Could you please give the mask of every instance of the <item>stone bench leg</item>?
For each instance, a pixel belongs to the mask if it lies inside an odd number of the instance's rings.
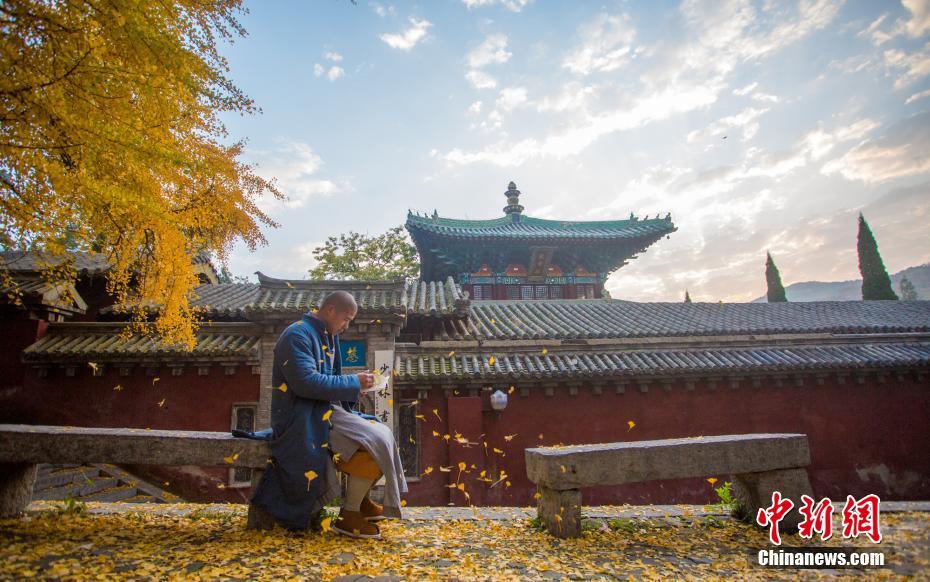
[[[553,535],[560,538],[581,537],[581,494],[579,489],[561,490],[554,490],[543,486],[539,486],[540,497],[537,504],[538,516],[549,532]]]
[[[38,465],[26,463],[0,463],[0,518],[14,517],[20,515],[31,501]]]
[[[802,517],[797,509],[801,504],[801,494],[814,497],[806,468],[792,468],[762,472],[733,475],[732,493],[738,504],[737,517],[754,524],[759,509],[771,507],[773,491],[778,491],[783,498],[790,499],[795,505],[780,523],[779,531],[783,533],[797,533]]]
[[[264,510],[249,503],[246,528],[248,530],[270,530],[274,528],[276,522],[273,517]],[[264,471],[257,469],[252,469],[251,490],[254,494],[262,475]]]

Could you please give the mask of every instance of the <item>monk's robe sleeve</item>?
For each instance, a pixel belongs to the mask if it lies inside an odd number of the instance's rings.
[[[302,334],[290,333],[275,346],[275,361],[288,362],[288,364],[281,367],[288,389],[297,397],[325,401],[358,400],[361,387],[358,377],[354,375],[333,375],[320,373],[318,362],[319,356],[308,338]]]

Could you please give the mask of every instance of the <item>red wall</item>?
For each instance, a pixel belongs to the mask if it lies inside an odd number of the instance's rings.
[[[670,393],[653,383],[645,394],[634,383],[620,396],[606,385],[599,396],[582,387],[574,397],[563,387],[556,388],[554,397],[546,397],[541,388],[533,388],[527,398],[515,390],[500,418],[490,408],[486,391],[481,398],[454,396],[446,403],[442,389],[432,389],[418,408],[427,420],[420,421],[421,471],[432,465],[433,473],[409,484],[409,505],[444,505],[450,501],[467,506],[463,494],[445,486],[456,481],[457,467],[449,474],[438,471],[440,466],[455,466],[461,460],[476,464],[476,470],[461,476],[474,504],[534,506],[535,485],[527,480],[523,449],[539,445],[596,443],[744,433],[785,432],[808,434],[812,453],[811,478],[814,494],[837,500],[876,492],[884,499],[909,500],[930,498],[930,382],[911,373],[900,381],[891,377],[882,382],[870,374],[862,385],[849,377],[840,385],[835,376],[818,385],[812,377],[796,387],[791,379],[778,388],[772,379],[755,388],[745,380],[735,390],[722,381],[714,391],[699,381],[691,391],[682,384],[674,384]],[[720,487],[728,475],[707,475],[699,478],[584,489],[583,498],[585,504],[658,503],[706,503],[717,499],[705,477],[718,477]],[[450,445],[430,433],[434,429],[443,434],[459,431],[472,441],[485,432],[489,451]],[[482,468],[496,481],[502,468],[509,476],[511,488],[502,483],[494,486],[474,480]],[[469,400],[483,400],[484,413],[476,410]],[[437,407],[444,422],[439,422],[431,411]],[[505,451],[503,455],[492,453],[492,446]],[[508,443],[503,436],[512,434],[517,435]],[[636,422],[631,431],[627,423]]]
[[[147,376],[143,367],[133,367],[129,376],[121,376],[115,368],[106,368],[102,376],[94,377],[90,367],[78,365],[75,377],[67,377],[60,366],[51,367],[46,378],[38,378],[34,370],[27,370],[22,386],[5,392],[0,400],[0,423],[10,423],[215,431],[228,432],[231,427],[232,404],[237,403],[258,403],[260,376],[252,374],[251,365],[239,365],[233,375],[225,375],[221,365],[212,366],[209,375],[198,376],[196,367],[184,367],[182,376],[172,376],[170,368],[159,368],[158,381],[153,384],[154,376]],[[144,477],[149,475],[154,485],[169,481],[167,489],[189,500],[240,501],[247,499],[248,489],[219,489],[216,485],[228,482],[228,469],[220,467],[200,468],[195,467],[155,469],[135,466],[134,471]],[[119,385],[124,388],[118,391],[113,388]]]

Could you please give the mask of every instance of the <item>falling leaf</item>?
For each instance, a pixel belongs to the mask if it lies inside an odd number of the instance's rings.
[[[442,438],[446,441],[448,442],[451,437],[452,436],[448,434],[444,434]]]
[[[505,441],[509,442],[512,441],[515,436],[517,436],[517,433],[510,435],[505,435],[504,437]]]
[[[465,484],[463,483],[458,483],[457,486],[458,489],[462,491],[466,490],[465,489]]]
[[[434,430],[433,429],[432,434],[433,436],[438,437],[440,436],[440,433],[438,431]]]
[[[327,517],[322,520],[320,524],[322,529],[324,533],[330,531],[330,526],[332,519],[332,517]]]
[[[287,360],[285,360],[282,364],[282,366],[286,366],[288,364],[289,360],[288,358]]]
[[[404,499],[403,498],[400,502],[400,505],[401,507],[405,507],[407,505],[407,501]]]
[[[217,488],[220,489],[225,489],[225,484],[221,483],[219,483],[218,485],[217,483]]]
[[[238,459],[239,455],[239,453],[235,453],[231,456],[228,456],[224,457],[224,462],[231,465],[232,464]]]
[[[560,470],[562,473],[566,473],[567,471],[566,467],[564,465],[560,465]]]
[[[165,401],[166,403],[166,398],[163,398],[158,404],[159,407],[164,407]]]
[[[442,420],[438,413],[438,409],[435,408],[433,409],[432,410],[433,413],[441,422]]]
[[[317,476],[316,472],[312,470],[310,470],[304,473],[304,474],[308,481],[308,492],[310,489],[310,484]]]
[[[717,481],[717,478],[711,477],[706,480],[713,486]]]
[[[509,481],[505,481],[505,487],[508,488],[511,486],[511,482],[508,480]]]
[[[541,441],[544,437],[543,433],[540,433],[538,436],[538,437]]]
[[[453,466],[445,467],[440,466],[439,470],[442,472],[451,472]]]
[[[286,392],[287,390],[287,385],[286,383],[282,383],[278,388],[281,392]]]
[[[168,487],[170,484],[171,483],[167,481],[162,484],[164,488],[165,487]]]
[[[490,321],[491,324],[495,324],[496,322],[496,321],[493,317]]]
[[[488,362],[489,366],[494,366],[496,361],[494,356],[490,356]]]
[[[114,391],[122,391],[123,389],[124,388],[120,385],[118,385],[113,388]]]
[[[423,475],[428,475],[433,472],[433,468],[432,466],[428,466],[424,471]]]
[[[98,373],[98,367],[96,363],[92,362],[88,362],[88,365],[92,370],[94,374]]]
[[[514,386],[510,386],[508,390],[508,394],[512,394],[514,392],[515,388]]]
[[[420,414],[416,414],[415,417],[417,419],[425,421],[426,420],[424,415]]]
[[[408,436],[408,440],[410,443],[415,444],[416,442],[413,436]]]
[[[548,349],[544,347],[542,350],[542,355],[544,355],[548,354]]]
[[[461,460],[458,464],[458,467],[460,471],[464,471],[466,468],[466,463],[462,461]]]
[[[455,354],[455,351],[453,350],[448,353],[448,357],[452,358]]]
[[[379,319],[377,319],[373,322],[376,324],[381,324],[381,320]]]
[[[628,432],[633,429],[636,423],[634,421],[631,420],[627,423],[629,427],[628,429]]]
[[[339,453],[334,453],[332,457],[332,459],[334,463],[338,463],[339,462],[341,458],[341,454]]]
[[[540,499],[542,497],[541,493],[537,492],[536,492],[533,497],[536,500]]]
[[[155,377],[152,382],[153,386],[160,380],[160,377]]]
[[[495,447],[492,449],[494,453],[502,454],[504,451]]]
[[[293,289],[294,289],[294,287],[289,281],[285,281],[287,287]]]
[[[322,417],[322,420],[327,421],[328,421],[333,412],[333,408],[331,408],[325,412]]]

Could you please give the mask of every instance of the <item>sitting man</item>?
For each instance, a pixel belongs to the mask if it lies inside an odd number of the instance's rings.
[[[374,418],[357,410],[361,390],[372,388],[375,375],[368,373],[342,375],[338,334],[344,332],[357,313],[357,305],[352,295],[344,291],[335,291],[326,296],[317,312],[307,314],[284,330],[275,345],[272,378],[272,464],[263,475],[250,502],[290,529],[307,529],[312,516],[341,493],[336,468],[348,474],[346,498],[332,529],[350,537],[380,538],[380,530],[374,521],[391,517],[402,518],[400,494],[408,491],[398,450],[391,429]],[[367,498],[370,487],[383,475],[385,479],[384,507]]]

